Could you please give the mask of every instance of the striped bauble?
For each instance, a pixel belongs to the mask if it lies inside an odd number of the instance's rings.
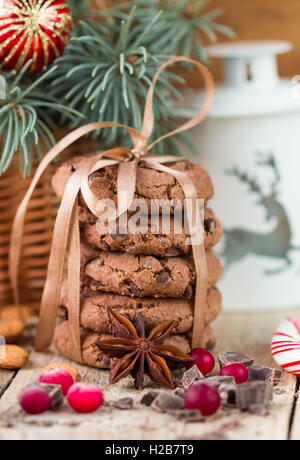
[[[48,67],[52,63],[54,59],[62,54],[65,46],[69,41],[73,25],[72,16],[65,0],[0,0],[0,63],[1,67],[7,70],[20,70],[29,60],[33,60],[29,70],[32,72],[36,72]]]
[[[298,320],[293,318],[287,318],[280,323],[271,343],[271,350],[273,357],[277,364],[285,370],[296,375],[300,375],[300,324]]]

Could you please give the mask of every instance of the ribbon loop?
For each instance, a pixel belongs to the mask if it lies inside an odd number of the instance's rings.
[[[81,362],[80,321],[80,243],[78,207],[78,200],[81,193],[86,205],[94,215],[98,216],[98,200],[89,187],[89,178],[95,171],[111,166],[118,166],[118,211],[117,218],[129,209],[135,195],[137,167],[140,162],[145,162],[151,168],[171,174],[181,184],[185,197],[193,200],[193,209],[197,198],[196,187],[186,174],[164,166],[176,160],[171,156],[158,157],[146,155],[159,142],[169,137],[192,128],[199,124],[207,115],[214,101],[214,82],[209,70],[200,62],[183,57],[177,57],[166,62],[157,72],[148,93],[145,108],[142,131],[114,122],[96,122],[81,127],[67,135],[45,155],[38,168],[30,186],[16,214],[12,230],[9,259],[10,277],[15,303],[20,304],[18,281],[22,242],[26,212],[31,196],[41,176],[51,162],[68,147],[83,136],[99,129],[116,127],[124,129],[131,135],[133,146],[132,150],[120,147],[105,152],[97,153],[72,175],[66,187],[58,213],[55,225],[47,275],[40,310],[40,317],[36,342],[36,350],[43,350],[49,346],[53,337],[63,278],[65,263],[68,254],[68,284],[70,337],[72,357]],[[204,78],[206,93],[204,104],[196,116],[177,129],[159,138],[151,144],[147,145],[154,126],[153,102],[154,88],[162,71],[168,66],[178,62],[194,63]],[[208,279],[204,242],[200,245],[192,239],[193,249],[197,278],[195,304],[193,346],[203,346],[203,331]],[[192,222],[192,216],[188,215],[189,221]]]
[[[176,63],[183,62],[194,64],[202,75],[204,79],[205,89],[205,100],[200,110],[193,118],[177,129],[163,136],[156,140],[146,148],[148,152],[158,143],[167,138],[193,128],[202,122],[207,116],[214,102],[215,96],[215,90],[214,81],[211,73],[201,62],[181,56],[169,60],[160,67],[153,79],[153,87],[149,90],[146,101],[143,123],[142,134],[145,138],[149,139],[153,131],[154,123],[153,102],[155,86],[162,72],[169,66]]]

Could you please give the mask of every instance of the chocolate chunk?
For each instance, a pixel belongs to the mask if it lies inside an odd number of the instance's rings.
[[[128,410],[132,409],[133,405],[133,399],[128,397],[127,398],[123,398],[116,401],[113,401],[111,404],[112,407],[122,410]]]
[[[249,381],[265,381],[269,382],[274,386],[278,385],[279,382],[282,376],[282,372],[279,370],[260,365],[255,364],[249,367]]]
[[[205,232],[210,234],[213,235],[216,233],[217,228],[216,221],[214,219],[210,218],[204,221],[204,224]]]
[[[258,381],[237,385],[236,394],[236,398],[237,406],[241,411],[245,411],[249,409],[253,405],[262,405],[268,408],[271,403],[273,399],[273,388],[269,382],[261,382]]]
[[[117,233],[111,233],[110,236],[113,240],[116,240],[121,236]]]
[[[183,385],[182,380],[178,380],[174,379],[173,381],[176,388],[183,388]]]
[[[193,297],[194,289],[193,291],[193,286],[190,284],[189,284],[186,289],[184,295],[185,298],[190,299]]]
[[[140,402],[143,405],[150,407],[153,402],[155,399],[159,394],[159,392],[152,391],[147,393],[142,397],[142,398]]]
[[[63,405],[64,399],[61,385],[47,384],[36,382],[31,384],[26,388],[39,388],[45,391],[49,396],[51,400],[52,406],[51,405],[52,410],[58,409],[59,408]]]
[[[251,405],[248,411],[252,414],[258,416],[264,417],[268,415],[269,413],[268,409],[267,407],[263,405],[254,404],[252,405]]]
[[[92,278],[91,283],[90,285],[92,290],[97,291],[102,287],[102,283],[99,281],[97,281],[93,279]]]
[[[218,360],[221,368],[229,364],[235,363],[239,363],[243,364],[247,367],[251,366],[254,362],[255,361],[251,358],[240,352],[236,351],[230,352],[231,351],[227,352],[219,353]]]
[[[104,354],[103,354],[99,361],[99,363],[100,363],[106,367],[107,368],[109,368],[111,365],[111,359],[107,356]]]
[[[102,248],[106,251],[110,251],[111,249],[111,248],[106,241],[103,240],[102,243]]]
[[[67,321],[68,319],[68,312],[67,308],[61,306],[58,311],[58,318],[59,322]]]
[[[151,407],[158,412],[163,413],[168,413],[169,411],[173,411],[185,409],[184,399],[180,397],[173,394],[163,393],[159,393],[159,394],[155,399],[152,404]]]
[[[174,247],[171,247],[167,249],[166,254],[169,256],[175,256],[179,255],[180,251],[179,253],[179,250]]]
[[[193,367],[188,370],[183,374],[182,383],[184,388],[186,389],[190,387],[195,382],[203,380],[205,378],[203,374],[202,374],[196,364]]]
[[[169,273],[167,271],[163,270],[162,271],[156,274],[155,277],[157,282],[161,284],[167,283],[169,281],[170,277]]]
[[[134,295],[138,295],[140,291],[138,287],[135,283],[131,282],[130,281],[129,286],[130,292]]]
[[[218,389],[219,393],[221,397],[222,403],[226,405],[231,407],[236,405],[236,384],[221,384]]]
[[[214,387],[218,388],[222,385],[224,384],[227,385],[233,385],[235,384],[235,380],[234,377],[228,376],[216,376],[212,377],[206,378],[204,382],[203,383],[214,386]]]
[[[175,395],[180,397],[183,398],[185,397],[185,391],[183,389],[179,388],[177,388],[174,392]]]
[[[198,423],[206,421],[204,415],[203,417],[200,411],[196,410],[191,410],[183,409],[181,410],[171,410],[167,412],[168,414],[173,416],[177,419],[181,420],[187,423]]]

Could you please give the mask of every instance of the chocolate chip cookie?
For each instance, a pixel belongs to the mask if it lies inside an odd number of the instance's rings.
[[[180,257],[170,257],[160,258],[152,256],[136,256],[123,253],[117,253],[100,251],[99,256],[87,264],[85,270],[85,275],[91,280],[87,282],[89,288],[94,291],[112,292],[113,293],[135,297],[153,297],[157,298],[168,297],[174,298],[181,297],[191,299],[194,294],[194,286],[196,278],[195,266],[192,256]],[[207,258],[209,277],[209,287],[214,287],[222,272],[222,267],[220,262],[215,256],[211,249],[207,253]]]
[[[145,199],[149,206],[151,199],[168,200],[184,200],[184,193],[178,181],[171,175],[167,173],[158,171],[148,168],[145,164],[141,164],[137,169],[136,193],[135,198],[140,199]],[[202,166],[194,164],[187,160],[181,160],[165,165],[172,169],[186,173],[188,177],[192,179],[197,189],[198,198],[202,199],[206,202],[212,198],[214,194],[214,188],[210,176]],[[117,203],[117,186],[118,166],[109,166],[91,175],[89,183],[92,191],[98,199],[109,199]],[[62,198],[67,183],[72,174],[85,163],[87,157],[78,157],[70,161],[63,164],[57,171],[52,180],[52,185],[57,197]]]
[[[174,332],[180,334],[190,331],[193,326],[193,302],[185,299],[172,299],[134,298],[113,294],[88,292],[82,297],[81,310],[81,325],[85,328],[89,329],[95,332],[109,333],[109,323],[107,311],[107,307],[114,309],[120,313],[127,316],[131,321],[135,320],[137,313],[142,312],[146,329],[151,330],[158,324],[170,321],[175,321],[177,322]],[[206,311],[206,323],[208,324],[214,320],[220,312],[222,299],[218,289],[214,288],[208,292],[208,297]],[[63,294],[62,301],[62,307],[60,311],[60,316],[61,320],[68,320],[68,302],[67,297]]]
[[[91,223],[91,219],[82,225],[82,233],[84,241],[88,244],[106,251],[122,251],[129,254],[140,255],[171,256],[186,255],[191,254],[192,248],[188,241],[188,237],[184,230],[179,233],[176,229],[176,224],[173,217],[171,217],[170,224],[168,233],[163,233],[162,218],[160,217],[156,223],[147,218],[144,224],[141,225],[138,234],[134,234],[124,231],[118,227],[116,232],[109,234],[103,234],[99,233],[97,223],[95,222]],[[219,241],[222,235],[222,227],[220,222],[209,208],[206,208],[204,225],[205,233],[205,248],[208,249],[216,245]]]
[[[82,328],[81,332],[82,344],[82,356],[85,364],[94,367],[105,369],[109,369],[112,365],[113,361],[101,352],[96,343],[101,339],[108,338],[109,335],[92,332],[87,329]],[[68,321],[64,321],[56,327],[54,339],[55,346],[60,353],[67,358],[72,359],[72,353],[71,355],[72,346],[70,336],[69,325]],[[190,350],[190,343],[188,338],[183,335],[173,335],[167,339],[165,343],[176,347],[187,354]]]

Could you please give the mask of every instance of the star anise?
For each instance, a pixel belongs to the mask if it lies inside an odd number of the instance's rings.
[[[116,383],[130,374],[135,378],[135,389],[143,389],[144,373],[147,373],[154,382],[161,384],[172,389],[175,387],[169,367],[167,362],[177,367],[183,366],[184,364],[193,360],[190,355],[184,353],[175,347],[170,345],[164,345],[165,340],[169,337],[177,322],[168,322],[157,326],[146,336],[144,321],[141,313],[138,314],[134,324],[126,317],[108,308],[108,313],[112,332],[114,337],[99,341],[97,344],[101,351],[111,358],[117,358],[111,370],[109,382],[112,384]]]

